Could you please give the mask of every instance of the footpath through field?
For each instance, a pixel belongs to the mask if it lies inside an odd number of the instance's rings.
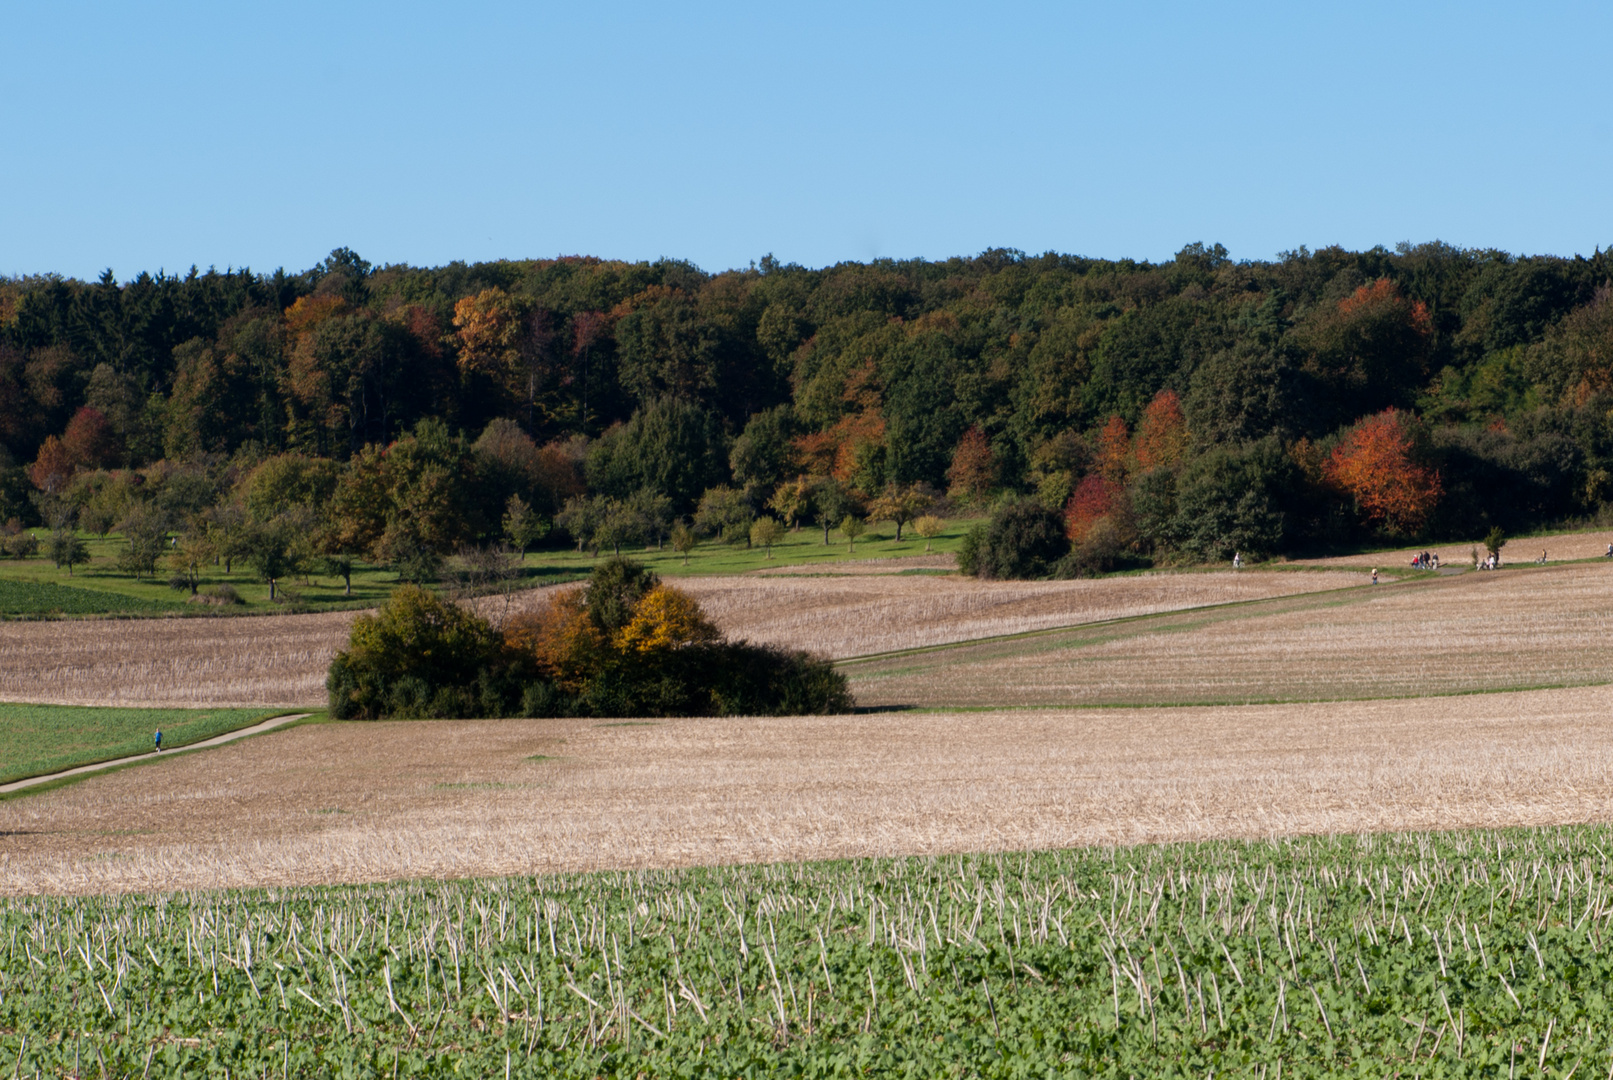
[[[163,757],[225,744],[243,738],[268,731],[307,717],[309,712],[286,714],[270,718],[257,724],[173,749],[165,755],[154,751],[71,768],[27,778],[0,785],[0,795],[7,794],[74,776],[96,772],[131,764],[158,760]]]

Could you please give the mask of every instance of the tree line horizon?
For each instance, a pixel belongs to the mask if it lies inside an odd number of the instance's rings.
[[[0,520],[102,531],[125,525],[216,533],[231,516],[318,538],[323,552],[400,565],[502,537],[524,548],[548,530],[582,546],[661,540],[682,522],[738,543],[759,519],[829,525],[864,514],[903,523],[930,506],[983,513],[1006,497],[1033,499],[1062,515],[1068,538],[1142,556],[1205,559],[1325,548],[1383,538],[1455,540],[1613,513],[1613,256],[1532,256],[1430,243],[1358,251],[1298,248],[1271,260],[1233,261],[1221,245],[1189,244],[1168,261],[1105,260],[994,249],[969,258],[855,261],[815,270],[767,258],[747,269],[708,273],[678,259],[634,262],[578,257],[422,267],[374,266],[344,247],[304,273],[231,271],[84,281],[52,275],[0,278]]]

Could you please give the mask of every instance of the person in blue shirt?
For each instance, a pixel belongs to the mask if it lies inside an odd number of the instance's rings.
[[[155,733],[154,741],[155,743],[155,751],[160,752],[162,748],[162,733],[159,728]]]

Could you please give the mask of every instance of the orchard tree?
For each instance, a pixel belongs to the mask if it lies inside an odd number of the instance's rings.
[[[944,522],[940,518],[933,515],[924,515],[913,521],[914,529],[926,542],[926,553],[930,552],[933,539],[940,535],[944,528]]]
[[[934,499],[916,484],[904,488],[890,483],[882,495],[871,503],[868,510],[869,518],[876,521],[888,520],[896,524],[896,541],[901,542],[903,526],[930,506]]]
[[[856,540],[866,532],[866,524],[854,515],[848,514],[839,525],[839,531],[848,541],[848,553],[854,553]]]
[[[782,538],[785,533],[785,529],[776,519],[769,517],[760,517],[751,526],[749,533],[749,538],[751,545],[760,545],[764,547],[767,559],[771,559],[771,546]]]

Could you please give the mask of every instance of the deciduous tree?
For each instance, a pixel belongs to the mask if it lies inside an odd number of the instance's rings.
[[[1417,443],[1410,418],[1396,410],[1390,409],[1357,422],[1344,436],[1323,465],[1324,478],[1352,499],[1368,522],[1382,525],[1393,534],[1412,534],[1422,527],[1437,503],[1443,491],[1439,471],[1417,461]]]

